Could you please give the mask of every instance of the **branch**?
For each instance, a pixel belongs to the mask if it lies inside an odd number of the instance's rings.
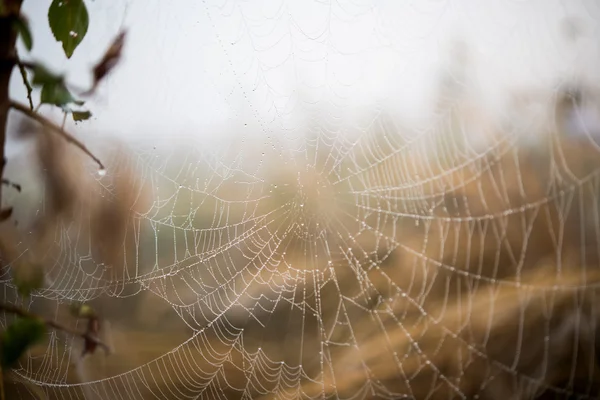
[[[32,95],[33,89],[31,85],[28,80],[25,63],[19,59],[18,54],[16,58],[17,59],[17,63],[23,82],[24,85],[27,91],[27,98],[29,102],[30,108],[33,111],[34,107],[32,99]],[[16,48],[15,51],[16,53]]]
[[[30,61],[22,60],[18,57],[12,56],[0,61],[0,66],[3,62],[7,67],[12,69],[14,66],[18,66],[20,70],[23,76],[24,71],[29,70],[35,74],[36,70],[43,68],[43,65],[34,61]],[[80,97],[88,97],[92,95],[95,90],[95,86],[93,86],[89,89],[84,89],[81,87],[72,83],[70,83],[63,79],[63,82],[66,88],[75,93]]]
[[[0,303],[0,310],[9,313],[17,315],[24,318],[37,319],[41,320],[45,325],[54,329],[77,337],[81,337],[87,343],[92,343],[103,348],[106,353],[109,354],[110,350],[108,346],[98,338],[90,332],[81,332],[61,324],[53,320],[44,318],[14,305],[4,303]]]
[[[0,160],[4,160],[5,156],[5,146],[7,119],[10,105],[9,92],[9,84],[13,66],[4,60],[13,56],[17,37],[17,33],[13,26],[11,19],[15,15],[19,15],[22,2],[21,0],[2,0],[2,6],[6,14],[0,17]],[[0,162],[0,179],[3,175],[4,169],[4,164]],[[2,198],[1,193],[2,187],[0,184],[0,202]]]
[[[19,192],[21,192],[22,188],[20,184],[11,181],[11,180],[4,178],[2,178],[1,183],[2,185],[6,185],[12,187]]]
[[[41,125],[57,134],[70,143],[77,147],[81,150],[97,163],[101,170],[106,169],[102,163],[86,146],[71,135],[51,121],[22,104],[11,100],[9,104],[11,108],[17,110],[41,124]]]

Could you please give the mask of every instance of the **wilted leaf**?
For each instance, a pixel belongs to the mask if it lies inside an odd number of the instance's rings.
[[[92,115],[90,111],[84,110],[86,111],[72,111],[72,117],[75,122],[82,121],[89,119]]]
[[[63,106],[74,101],[75,100],[62,81],[57,82],[48,82],[44,84],[42,88],[40,102],[43,104],[51,104],[59,106]]]
[[[100,61],[96,65],[93,70],[94,82],[92,88],[90,92],[94,90],[98,84],[112,69],[119,62],[124,44],[125,36],[125,32],[121,32],[113,41],[109,47]]]
[[[31,346],[43,339],[46,328],[42,320],[35,318],[18,318],[5,329],[0,336],[0,340],[1,350],[0,354],[1,364],[3,368],[11,368]]]
[[[33,43],[31,33],[29,27],[28,21],[21,15],[13,20],[13,26],[19,34],[27,50],[31,51]]]
[[[12,211],[13,211],[12,207],[8,207],[4,209],[1,209],[0,212],[0,222],[7,220],[12,215]]]
[[[89,17],[87,9],[83,0],[53,0],[48,11],[48,19],[51,30],[56,40],[62,43],[63,49],[67,58],[71,57],[74,51],[84,38],[87,32],[89,24]]]

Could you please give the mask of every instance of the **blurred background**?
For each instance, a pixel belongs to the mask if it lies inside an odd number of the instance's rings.
[[[45,287],[32,296],[26,307],[82,328],[69,318],[68,304],[88,301],[102,317],[102,336],[113,351],[82,357],[82,343],[53,331],[42,345],[35,347],[14,373],[13,398],[86,399],[340,399],[455,398],[508,399],[598,398],[600,394],[599,344],[600,190],[600,6],[596,1],[293,1],[85,1],[90,13],[90,32],[69,61],[45,24],[49,1],[24,1],[35,41],[31,59],[42,60],[84,88],[91,82],[90,69],[119,31],[128,30],[123,59],[89,103],[93,119],[66,127],[108,165],[102,173],[76,149],[12,115],[6,175],[23,186],[22,192],[5,191],[5,201],[14,207],[12,230],[25,238],[14,245],[13,265],[30,256],[46,270]],[[18,302],[10,271],[1,271],[4,301]],[[10,86],[13,97],[25,100],[21,78],[15,73]],[[42,106],[39,111],[60,123],[61,113]]]

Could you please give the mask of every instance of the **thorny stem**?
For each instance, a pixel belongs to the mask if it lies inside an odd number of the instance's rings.
[[[11,100],[9,103],[10,107],[24,114],[60,136],[65,140],[77,147],[81,150],[97,163],[101,170],[105,169],[103,164],[86,146],[64,130],[51,121],[22,104]]]
[[[103,348],[107,354],[111,352],[108,346],[98,338],[90,332],[81,332],[61,324],[51,319],[44,318],[38,315],[32,313],[12,304],[0,303],[0,310],[9,313],[17,315],[24,318],[37,319],[41,320],[45,325],[54,329],[83,339],[87,342],[93,343]]]

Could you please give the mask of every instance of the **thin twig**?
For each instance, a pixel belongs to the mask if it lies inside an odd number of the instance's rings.
[[[29,102],[30,108],[32,111],[34,108],[32,97],[33,88],[29,82],[26,71],[24,62],[21,61],[17,53],[17,63],[23,82],[24,86],[26,87],[27,93],[27,98]],[[15,51],[16,53],[16,48]]]
[[[44,318],[12,304],[0,303],[0,310],[9,313],[17,315],[24,318],[37,319],[41,320],[45,325],[54,329],[83,339],[87,342],[91,342],[103,348],[107,354],[110,353],[109,347],[97,337],[89,332],[81,332],[61,324],[51,319]]]
[[[1,183],[2,185],[6,185],[12,187],[19,192],[21,192],[22,188],[20,184],[12,182],[11,180],[4,178],[2,178]]]
[[[8,63],[11,67],[16,65],[24,70],[29,70],[34,73],[38,69],[43,66],[33,61],[22,60],[17,57],[10,57],[4,60]],[[75,92],[78,96],[89,97],[94,91],[93,87],[89,89],[84,89],[80,86],[64,81],[63,82],[70,92]],[[23,74],[23,71],[20,73]]]
[[[46,118],[25,106],[17,102],[10,100],[10,107],[21,112],[32,119],[38,122],[42,125],[60,136],[68,142],[76,146],[97,163],[101,170],[104,170],[105,168],[101,161],[82,143],[64,130]]]

